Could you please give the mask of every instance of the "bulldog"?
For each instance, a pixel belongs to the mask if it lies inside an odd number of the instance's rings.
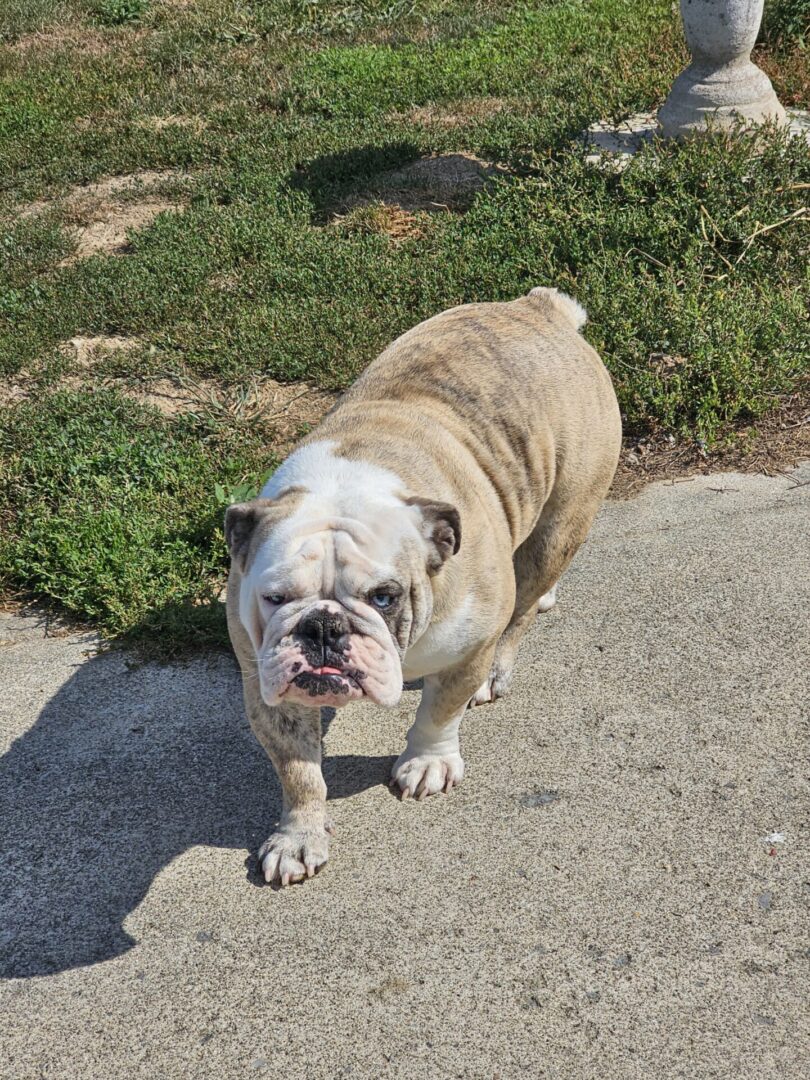
[[[224,530],[232,561],[227,603],[229,634],[242,671],[246,709],[254,732],[271,759],[284,789],[280,824],[258,852],[265,880],[282,886],[310,877],[327,862],[330,826],[321,767],[320,708],[364,701],[392,707],[400,700],[404,681],[423,679],[422,697],[405,745],[392,769],[392,784],[404,799],[448,792],[463,780],[458,728],[468,706],[493,702],[508,690],[519,642],[537,614],[554,605],[558,580],[585,538],[615,473],[622,428],[612,382],[598,355],[579,334],[587,315],[574,300],[553,288],[539,288],[512,302],[470,304],[453,308],[409,330],[385,350],[278,469],[255,500],[228,507]]]

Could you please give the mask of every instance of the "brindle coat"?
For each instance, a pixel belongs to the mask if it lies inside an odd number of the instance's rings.
[[[455,722],[471,700],[492,700],[506,690],[519,641],[537,613],[538,601],[553,589],[586,536],[613,477],[621,445],[620,415],[611,381],[598,355],[577,332],[584,315],[572,300],[548,288],[508,303],[473,304],[451,309],[421,324],[399,338],[378,357],[301,445],[328,440],[336,444],[335,455],[381,466],[403,479],[403,494],[456,508],[460,524],[461,546],[431,578],[434,608],[430,626],[441,624],[471,598],[466,651],[449,668],[426,679],[427,713],[424,700],[412,732],[438,732]],[[281,844],[289,872],[277,874],[284,884],[326,861],[325,789],[320,768],[320,739],[316,712],[296,707],[269,709],[259,695],[255,653],[238,619],[240,571],[260,540],[249,530],[231,541],[234,558],[228,601],[229,630],[242,669],[248,716],[283,781],[286,820],[292,815],[299,829],[294,854],[280,832],[269,840],[262,854]],[[291,490],[272,513],[285,514],[298,496]],[[404,678],[421,674],[405,654]],[[404,795],[412,793],[400,778]]]

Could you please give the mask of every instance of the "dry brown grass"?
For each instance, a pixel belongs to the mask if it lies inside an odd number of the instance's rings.
[[[609,496],[615,499],[630,499],[653,481],[684,482],[698,475],[731,471],[772,475],[788,471],[801,462],[810,459],[810,385],[782,400],[776,410],[746,431],[739,433],[731,445],[708,452],[692,442],[672,443],[663,439],[625,440],[619,465]]]
[[[394,203],[390,204],[377,199],[370,199],[366,202],[359,202],[345,214],[334,214],[329,224],[347,233],[376,233],[388,236],[392,242],[397,243],[418,238],[423,235],[424,214],[411,212]]]
[[[157,132],[175,128],[183,128],[196,133],[200,133],[207,127],[207,123],[202,117],[194,115],[170,114],[163,116],[150,116],[142,118],[137,122],[137,126],[145,130]]]
[[[518,104],[502,97],[479,97],[447,103],[416,106],[405,112],[391,114],[391,119],[426,126],[436,126],[444,128],[456,128],[470,123],[483,121],[510,108],[516,109]]]
[[[38,59],[43,54],[69,50],[73,57],[87,58],[102,57],[118,49],[132,50],[134,44],[144,39],[149,31],[130,28],[121,29],[103,29],[85,26],[75,23],[68,23],[60,25],[53,25],[22,36],[7,46],[10,55],[26,59]]]
[[[810,52],[800,49],[796,49],[790,52],[779,52],[763,46],[756,49],[752,58],[765,72],[772,81],[778,97],[784,106],[807,109],[810,102]]]

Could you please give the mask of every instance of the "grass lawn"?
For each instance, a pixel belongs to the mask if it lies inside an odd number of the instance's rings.
[[[614,378],[628,433],[715,445],[771,410],[806,377],[810,355],[810,271],[807,206],[810,150],[775,134],[761,141],[717,139],[647,148],[621,176],[587,166],[578,133],[590,123],[657,106],[686,59],[679,21],[669,0],[548,0],[532,3],[419,0],[199,0],[7,0],[0,15],[0,488],[0,587],[7,596],[43,596],[110,635],[138,638],[162,652],[225,640],[220,592],[226,562],[221,527],[223,506],[255,488],[306,424],[398,333],[443,308],[466,301],[511,299],[538,284],[555,284],[574,294],[589,310],[588,338],[601,352]],[[769,11],[763,62],[786,104],[808,104],[810,53],[796,4],[775,0]]]

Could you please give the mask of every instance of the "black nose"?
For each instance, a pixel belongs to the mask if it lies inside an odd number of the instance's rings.
[[[341,638],[348,632],[348,625],[342,614],[324,610],[320,610],[309,614],[299,625],[298,632],[300,636],[321,649],[337,649]]]

